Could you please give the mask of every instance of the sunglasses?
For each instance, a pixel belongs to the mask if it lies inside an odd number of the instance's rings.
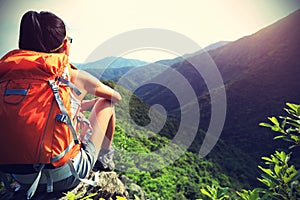
[[[73,38],[68,36],[67,38],[71,44],[73,42]]]

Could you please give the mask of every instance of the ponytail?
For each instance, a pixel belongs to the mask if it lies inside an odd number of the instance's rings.
[[[64,22],[60,18],[53,14],[49,12],[41,12],[39,13],[35,11],[29,11],[24,14],[21,21],[19,39],[19,47],[20,49],[36,51],[41,52],[52,52],[51,50],[55,49],[63,43],[66,36],[66,31]]]

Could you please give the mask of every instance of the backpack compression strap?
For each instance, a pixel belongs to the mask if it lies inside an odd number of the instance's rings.
[[[56,116],[56,120],[64,123],[68,125],[72,133],[72,134],[75,144],[79,144],[79,142],[76,131],[72,124],[71,119],[67,111],[59,94],[59,87],[55,82],[55,80],[49,80],[49,84],[52,90],[56,101],[62,114],[57,114]]]
[[[35,193],[39,183],[41,177],[42,171],[45,166],[45,164],[41,164],[43,165],[39,165],[38,168],[38,172],[35,180],[27,192],[27,199],[31,199]]]

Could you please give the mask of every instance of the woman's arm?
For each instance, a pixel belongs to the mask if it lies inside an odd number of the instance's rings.
[[[74,84],[81,90],[82,94],[76,97],[81,100],[82,100],[87,93],[92,94],[96,96],[104,98],[111,101],[115,103],[119,102],[121,99],[121,95],[116,91],[100,82],[97,78],[88,73],[84,71],[75,69],[71,69],[71,82]]]

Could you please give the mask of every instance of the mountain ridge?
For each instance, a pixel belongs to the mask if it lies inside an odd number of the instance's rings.
[[[154,63],[157,63],[170,66],[176,63],[184,61],[186,58],[191,57],[200,53],[205,52],[216,49],[225,45],[231,42],[229,41],[218,41],[220,42],[213,43],[193,53],[185,54],[182,56],[177,57],[172,59],[169,59],[159,60]]]
[[[300,87],[300,83],[296,74],[300,74],[300,27],[297,25],[300,20],[300,10],[297,11],[267,27],[251,35],[242,38],[221,47],[208,52],[215,63],[223,79],[227,97],[227,114],[223,131],[220,137],[230,144],[239,146],[242,150],[250,155],[258,162],[261,156],[271,152],[276,146],[277,142],[272,142],[273,135],[269,132],[257,126],[260,122],[266,120],[268,116],[279,115],[283,113],[284,104],[289,101],[294,102],[300,102],[300,97],[296,92]],[[201,107],[201,122],[199,125],[201,129],[206,130],[209,123],[211,112],[210,96],[204,80],[195,68],[187,61],[176,63],[170,67],[181,73],[189,82],[198,96]],[[170,105],[177,105],[176,101],[171,99],[168,93],[157,87],[149,87],[136,93],[151,105],[158,103],[167,106],[167,111],[175,113],[173,116],[180,114],[180,108],[175,108]],[[206,66],[204,53],[189,58],[201,66]],[[196,139],[191,148],[196,152],[199,150],[200,138]],[[159,76],[168,79],[168,73]],[[143,96],[143,91],[148,92]]]
[[[154,67],[159,67],[163,65],[165,66],[169,66],[180,61],[182,61],[187,57],[193,56],[193,55],[202,51],[206,51],[218,48],[229,43],[230,42],[224,41],[219,41],[208,46],[194,53],[184,55],[173,59],[159,60],[153,63],[151,63],[137,59],[124,58],[111,56],[93,62],[87,63],[72,63],[78,68],[87,71],[96,77],[103,80],[112,80],[117,82],[121,76],[127,73],[127,72],[136,67],[146,67],[152,71],[154,71],[149,68],[154,65],[158,65]],[[161,73],[163,71],[159,71],[155,74]],[[145,71],[145,76],[147,75],[147,71]]]
[[[102,69],[113,68],[132,67],[136,67],[148,64],[148,62],[136,59],[130,59],[121,57],[109,56],[93,62],[85,63],[81,64],[77,63],[77,67],[80,69]]]

